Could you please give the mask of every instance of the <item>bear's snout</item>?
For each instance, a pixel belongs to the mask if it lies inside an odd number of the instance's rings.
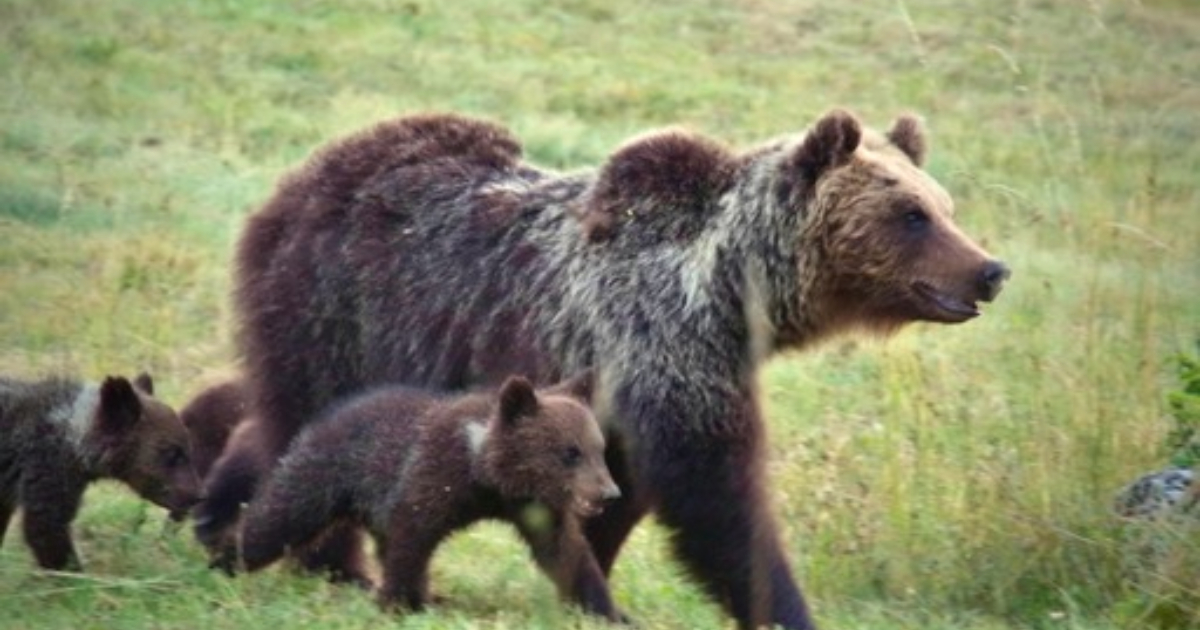
[[[622,493],[618,485],[610,479],[601,485],[598,501],[605,504],[610,503],[619,499],[622,497]]]
[[[621,498],[622,493],[619,487],[607,474],[604,478],[591,481],[587,491],[576,495],[575,504],[575,511],[580,515],[586,518],[597,516],[604,511],[607,505]]]
[[[980,293],[980,299],[985,302],[990,302],[994,300],[999,293],[1004,283],[1011,275],[1011,270],[1002,262],[993,260],[986,263],[980,273],[978,286]]]

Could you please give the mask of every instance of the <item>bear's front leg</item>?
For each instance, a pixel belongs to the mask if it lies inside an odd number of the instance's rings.
[[[383,582],[377,593],[378,604],[386,610],[407,609],[416,612],[423,610],[429,596],[429,567],[433,553],[441,540],[450,533],[450,528],[442,526],[441,519],[431,514],[421,514],[402,503],[390,519],[386,540],[386,547],[383,551]]]
[[[529,544],[538,565],[555,583],[561,598],[577,603],[585,612],[616,622],[628,623],[630,619],[615,606],[605,575],[584,535],[578,518],[569,514],[554,514],[551,519],[517,517],[515,524],[523,539]]]
[[[2,546],[7,529],[16,506],[15,497],[4,496],[0,496],[0,546]]]
[[[618,390],[616,401],[620,416],[637,435],[639,481],[644,484],[663,523],[674,532],[675,553],[715,600],[724,606],[743,629],[774,625],[790,629],[809,630],[815,627],[782,550],[763,481],[762,425],[756,401],[748,384],[742,392],[712,384],[695,375],[694,380],[666,384],[645,378]]]
[[[205,498],[193,509],[194,523],[194,533],[198,541],[216,558],[227,556],[228,546],[234,536],[243,504],[250,501],[256,491],[263,473],[263,466],[260,454],[247,444],[243,444],[234,439],[223,454],[213,465],[205,481]]]
[[[70,526],[77,513],[86,484],[84,479],[65,479],[61,476],[44,471],[40,474],[30,474],[28,470],[23,479],[21,495],[23,512],[22,527],[25,540],[33,552],[37,562],[43,569],[81,571],[82,565],[71,540]]]

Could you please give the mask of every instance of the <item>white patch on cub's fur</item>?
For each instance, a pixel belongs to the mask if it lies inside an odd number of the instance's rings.
[[[488,427],[484,420],[473,420],[465,423],[464,429],[469,449],[472,456],[478,456],[486,443],[488,436]]]
[[[99,404],[99,387],[89,384],[81,387],[70,405],[64,405],[54,408],[49,415],[51,421],[65,426],[68,437],[73,445],[78,449],[82,444],[93,424],[95,415]]]

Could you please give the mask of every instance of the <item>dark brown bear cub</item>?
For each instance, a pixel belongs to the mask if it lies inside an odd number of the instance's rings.
[[[171,511],[173,517],[180,518],[199,498],[200,482],[190,463],[190,446],[187,431],[171,408],[152,397],[153,383],[144,373],[132,382],[122,377],[108,377],[98,387],[60,378],[29,382],[0,378],[0,541],[18,505],[22,510],[24,536],[41,568],[56,570],[82,568],[71,539],[70,526],[78,510],[84,490],[94,479],[111,478],[124,482],[144,498]]]
[[[347,520],[367,527],[376,540],[385,578],[378,595],[382,605],[420,610],[428,598],[428,566],[438,543],[452,532],[484,518],[510,521],[529,545],[538,564],[553,579],[563,597],[579,602],[590,612],[618,620],[602,571],[586,548],[580,519],[599,514],[604,503],[620,496],[604,460],[605,441],[597,421],[585,404],[591,380],[587,375],[538,392],[522,377],[510,377],[497,392],[446,398],[403,387],[385,387],[352,399],[300,435],[243,516],[240,556],[247,570],[256,570],[280,558],[288,550],[315,540],[333,525]]]
[[[200,478],[204,479],[212,466],[218,459],[238,424],[247,416],[249,409],[248,395],[244,383],[237,379],[231,379],[207,387],[190,400],[179,412],[180,419],[190,433],[193,449],[193,464]]]

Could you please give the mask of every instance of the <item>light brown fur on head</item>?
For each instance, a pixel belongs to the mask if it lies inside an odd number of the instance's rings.
[[[837,321],[886,334],[909,321],[962,322],[977,316],[977,301],[992,301],[1009,271],[961,232],[953,222],[954,205],[950,195],[918,165],[926,153],[926,141],[916,118],[902,116],[886,134],[861,128],[856,118],[844,112],[833,112],[822,119],[799,147],[793,160],[815,182],[803,231],[801,252],[812,251],[824,261],[819,265],[805,265],[821,272],[808,275],[810,302],[824,306],[818,316],[830,330],[838,329]]]
[[[142,374],[133,383],[121,377],[109,377],[100,385],[99,402],[90,432],[84,442],[97,459],[107,475],[125,482],[144,498],[169,510],[174,518],[180,518],[200,497],[201,483],[191,463],[191,444],[188,432],[172,408],[153,397],[153,383],[148,375]]]
[[[497,412],[490,422],[487,444],[482,453],[484,473],[497,484],[503,495],[531,497],[544,503],[553,510],[568,510],[585,517],[599,513],[605,503],[621,495],[604,461],[605,439],[597,422],[584,402],[590,390],[590,378],[578,378],[557,387],[555,392],[535,393],[532,383],[521,377],[512,377],[501,387]]]

